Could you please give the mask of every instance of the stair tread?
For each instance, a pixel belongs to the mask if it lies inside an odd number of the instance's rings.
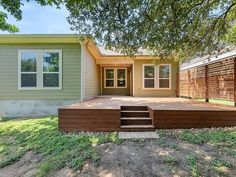
[[[122,125],[121,128],[156,128],[152,125]]]
[[[121,117],[121,120],[151,120],[151,118],[149,117]]]

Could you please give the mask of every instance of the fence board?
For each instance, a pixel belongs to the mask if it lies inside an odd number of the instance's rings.
[[[232,101],[236,101],[236,93],[235,91],[236,85],[234,81],[235,75],[234,71],[236,65],[233,57],[228,59],[224,59],[204,66],[200,66],[185,70],[179,72],[179,94],[184,97],[199,98],[208,99],[219,99]],[[207,74],[206,72],[207,69]]]

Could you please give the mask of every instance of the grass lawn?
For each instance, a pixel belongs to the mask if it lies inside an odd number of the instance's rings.
[[[57,124],[58,119],[54,117],[47,117],[38,119],[14,120],[4,122],[0,122],[0,168],[8,165],[13,163],[18,160],[27,152],[31,150],[35,152],[43,155],[44,159],[40,166],[40,172],[37,176],[44,176],[50,171],[60,169],[66,166],[74,170],[79,169],[88,160],[95,162],[99,159],[99,155],[94,148],[95,145],[103,143],[110,142],[119,143],[116,133],[78,134],[65,134],[59,131],[57,127],[58,123]]]
[[[234,102],[232,101],[223,100],[217,99],[209,99],[209,103],[219,104],[231,106],[234,106]],[[195,99],[196,101],[205,102],[205,99]]]
[[[32,152],[42,155],[42,160],[38,164],[38,169],[37,176],[46,176],[66,167],[75,172],[79,176],[118,176],[175,176],[236,176],[236,127],[228,128],[223,128],[180,130],[157,130],[160,139],[146,140],[143,139],[119,141],[117,133],[89,133],[67,134],[60,132],[57,127],[57,117],[46,117],[37,119],[13,120],[0,122],[0,175],[12,170],[11,168],[1,171],[21,161],[25,154]],[[21,164],[24,169],[26,164]],[[4,175],[9,177],[11,175]]]

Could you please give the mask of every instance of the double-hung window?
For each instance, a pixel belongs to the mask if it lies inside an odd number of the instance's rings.
[[[115,69],[111,68],[105,68],[105,87],[110,88],[111,88],[115,86]]]
[[[144,88],[155,88],[155,66],[153,65],[144,65]]]
[[[19,50],[18,55],[19,68],[18,69],[19,74],[18,79],[18,88],[21,89],[35,90],[40,89],[62,89],[62,51],[60,50]]]
[[[127,82],[126,84],[127,80],[127,72],[126,68],[104,68],[105,77],[104,80],[104,87],[107,88],[126,88]]]
[[[164,65],[159,65],[159,88],[170,88],[170,79],[171,81],[170,76],[170,65],[166,65],[162,64]]]
[[[20,78],[22,78],[18,81],[20,81],[20,87],[25,87],[32,88],[37,87],[37,53],[35,52],[23,52],[23,50],[20,54]]]
[[[169,64],[162,64],[158,65],[148,64],[144,64],[143,67],[143,88],[146,89],[170,89],[171,87],[171,65]]]

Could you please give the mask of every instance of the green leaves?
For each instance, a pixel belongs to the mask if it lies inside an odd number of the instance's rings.
[[[227,43],[236,44],[235,29],[234,25],[236,17],[236,4],[235,0],[179,0],[125,0],[121,1],[117,0],[93,0],[89,1],[85,0],[36,0],[36,2],[43,6],[48,5],[54,5],[59,9],[61,4],[65,4],[70,13],[67,19],[71,25],[71,29],[82,34],[90,34],[98,43],[103,44],[106,48],[132,56],[138,53],[139,49],[148,49],[154,56],[158,56],[165,59],[168,56],[177,57],[183,60],[189,59],[196,56],[206,54],[214,54],[216,51],[220,51]],[[22,16],[21,6],[24,4],[19,0],[10,1],[6,0],[0,0],[0,5],[6,11],[13,15],[17,20],[21,20]],[[7,15],[0,11],[0,30],[14,33],[19,31],[15,26],[7,23]]]
[[[67,21],[72,25],[72,29],[82,33],[87,33],[92,34],[95,39],[110,49],[130,55],[136,54],[141,47],[150,50],[155,55],[161,56],[176,55],[183,59],[187,59],[198,54],[210,54],[222,46],[222,39],[229,29],[232,21],[235,17],[236,3],[232,0],[222,0],[218,1],[210,0],[195,0],[197,1],[185,0],[178,1],[172,0],[162,0],[154,1],[150,0],[140,1],[127,0],[121,1],[111,0],[107,1],[99,0],[91,2],[71,0],[66,0],[66,6],[70,13]]]

